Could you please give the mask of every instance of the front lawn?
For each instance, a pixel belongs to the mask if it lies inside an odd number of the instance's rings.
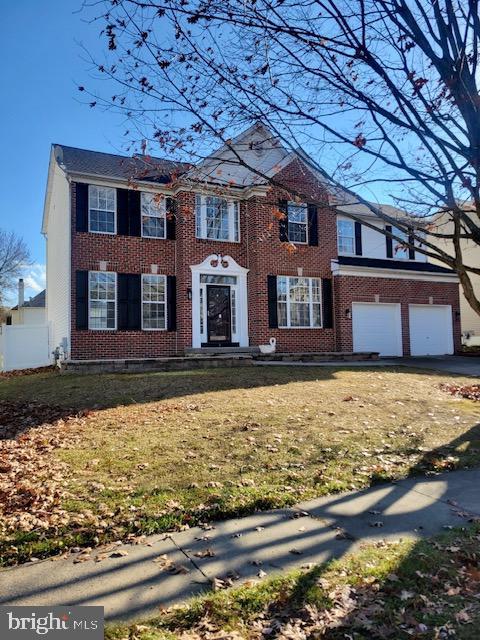
[[[0,441],[0,494],[9,498],[0,502],[1,555],[3,563],[44,556],[69,546],[82,545],[93,546],[107,540],[164,531],[262,509],[291,505],[299,500],[416,473],[476,465],[480,460],[480,406],[472,401],[451,396],[440,388],[441,383],[467,384],[469,379],[403,369],[261,367],[165,373],[78,376],[49,373],[0,380],[0,406],[5,439]]]

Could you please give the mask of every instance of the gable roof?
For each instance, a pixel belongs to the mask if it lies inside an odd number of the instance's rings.
[[[126,180],[135,180],[150,181],[156,183],[169,183],[177,176],[187,171],[190,165],[188,164],[145,155],[124,156],[120,155],[77,148],[53,143],[52,148],[56,161],[70,174],[80,174]]]
[[[26,308],[44,308],[46,305],[46,289],[45,289],[27,301],[25,301],[23,307]],[[12,310],[17,310],[19,305],[15,305],[17,306],[12,307]]]

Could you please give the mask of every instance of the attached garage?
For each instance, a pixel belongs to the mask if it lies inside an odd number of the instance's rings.
[[[379,352],[381,356],[403,356],[402,341],[401,308],[400,304],[382,303],[360,303],[354,302],[352,306],[353,346],[354,351],[372,351]]]
[[[410,350],[412,356],[454,354],[453,341],[452,310],[451,305],[409,305]]]

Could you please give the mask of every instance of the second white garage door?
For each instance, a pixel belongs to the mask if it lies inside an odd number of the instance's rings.
[[[447,305],[409,305],[410,344],[411,356],[430,355],[436,355],[453,354],[452,310],[451,306]]]
[[[374,351],[379,352],[381,356],[403,356],[402,343],[401,312],[399,304],[377,303],[352,303],[353,344],[354,351]]]

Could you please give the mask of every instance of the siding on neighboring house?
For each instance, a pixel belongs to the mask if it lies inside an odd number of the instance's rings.
[[[9,313],[12,319],[11,324],[16,325],[20,324],[27,325],[41,325],[46,323],[46,309],[43,307],[34,307],[32,308],[26,307],[18,309],[12,309]]]
[[[70,186],[67,177],[54,160],[51,164],[53,166],[52,173],[49,177],[51,181],[51,195],[47,212],[48,220],[46,230],[47,273],[46,312],[47,322],[51,324],[51,344],[52,350],[61,345],[66,343],[68,353],[70,349],[70,224]]]
[[[480,337],[480,315],[475,312],[465,298],[461,285],[459,285],[460,295],[461,329],[463,334],[469,333]],[[477,267],[480,265],[480,246],[470,241],[462,240],[462,248],[464,263]],[[436,221],[439,226],[439,232],[446,234],[450,234],[452,225],[444,215],[438,217]],[[438,239],[430,238],[430,242],[435,242],[439,248],[454,256],[454,251],[450,241]],[[471,279],[477,299],[480,298],[480,276],[475,275],[471,275]],[[444,266],[442,262],[432,259],[431,261]]]

